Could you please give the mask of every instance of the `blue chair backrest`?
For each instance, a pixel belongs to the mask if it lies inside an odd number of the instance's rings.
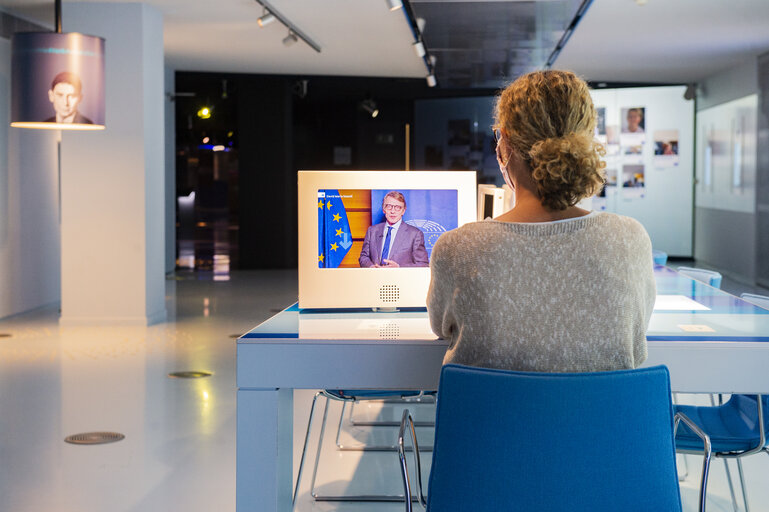
[[[680,266],[676,270],[680,273],[690,278],[720,289],[721,286],[722,276],[719,272],[696,268]]]
[[[668,372],[664,366],[626,371],[563,374],[520,372],[447,365],[442,370],[438,394],[435,439],[428,495],[428,510],[435,511],[599,511],[681,511],[681,505],[676,472],[672,406]]]
[[[760,295],[747,293],[743,293],[740,297],[744,300],[764,309],[769,310],[769,296]]]
[[[740,422],[751,428],[757,435],[758,431],[757,416],[757,402],[756,395],[748,395],[736,394],[731,396],[725,407],[731,408],[731,414]],[[765,432],[769,432],[769,395],[762,395],[763,420]],[[731,427],[727,418],[725,421],[727,427]]]
[[[654,264],[659,265],[665,265],[667,261],[668,257],[667,253],[663,251],[657,250],[652,250],[652,255]]]

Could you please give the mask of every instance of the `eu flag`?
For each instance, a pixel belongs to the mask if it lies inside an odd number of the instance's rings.
[[[318,190],[318,251],[319,255],[318,260],[319,268],[338,268],[341,262],[347,254],[352,244],[352,240],[347,213],[338,190]]]

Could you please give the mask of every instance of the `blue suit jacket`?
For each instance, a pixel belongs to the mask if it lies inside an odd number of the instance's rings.
[[[421,230],[408,224],[404,221],[400,226],[394,240],[391,240],[391,248],[389,258],[402,267],[425,267],[429,265],[428,255],[424,243],[424,236]],[[360,267],[370,267],[375,264],[381,264],[381,256],[384,240],[385,227],[386,223],[384,222],[369,227],[365,237],[359,259]]]

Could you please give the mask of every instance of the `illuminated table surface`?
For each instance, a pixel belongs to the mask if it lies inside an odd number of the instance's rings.
[[[238,424],[237,437],[237,511],[262,510],[288,512],[291,508],[292,476],[291,463],[293,450],[292,427],[292,389],[437,389],[440,370],[447,343],[432,334],[426,311],[375,312],[300,312],[294,305],[269,319],[242,336],[237,347]],[[647,333],[649,357],[643,366],[664,364],[669,368],[672,390],[680,392],[769,393],[769,312],[722,291],[685,277],[666,267],[656,266],[655,271],[658,297]]]

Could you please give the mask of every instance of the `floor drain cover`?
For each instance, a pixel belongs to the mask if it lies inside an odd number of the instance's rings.
[[[0,338],[8,338],[12,337],[12,334],[8,333],[0,333]]]
[[[84,445],[91,445],[111,443],[123,440],[125,436],[124,434],[112,432],[89,432],[85,433],[82,433],[71,435],[65,438],[65,442],[73,444]]]
[[[174,372],[167,374],[171,378],[197,378],[208,377],[212,375],[212,373],[203,371],[177,371],[179,372]]]

